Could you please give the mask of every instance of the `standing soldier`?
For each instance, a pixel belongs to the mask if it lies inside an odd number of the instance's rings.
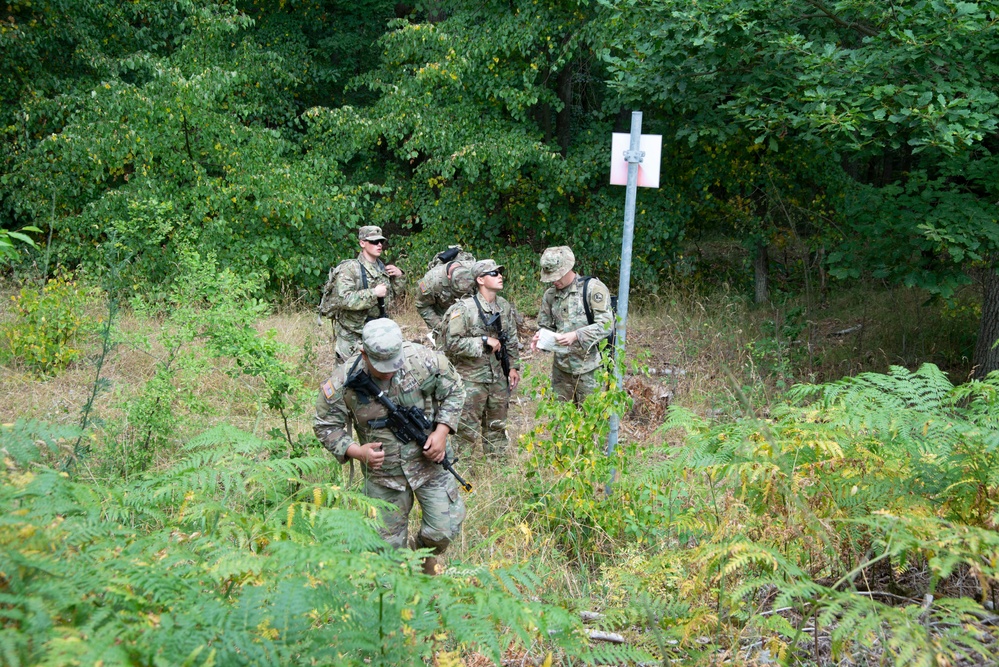
[[[445,347],[447,355],[463,378],[467,392],[457,444],[458,451],[472,453],[478,434],[482,435],[482,448],[487,457],[502,457],[508,453],[509,441],[506,429],[510,395],[520,381],[517,329],[514,309],[506,299],[497,295],[503,288],[503,268],[490,259],[475,262],[471,270],[477,289],[476,293],[460,300],[445,315]]]
[[[559,399],[580,404],[596,389],[595,371],[601,364],[599,342],[611,336],[613,324],[613,315],[608,288],[598,279],[579,276],[572,270],[576,258],[568,246],[546,248],[541,257],[541,281],[554,284],[544,293],[537,321],[539,328],[556,332],[556,343],[568,351],[555,351],[552,372],[552,389]],[[532,340],[532,349],[536,351],[540,330]]]
[[[339,362],[344,361],[356,351],[360,344],[362,329],[365,323],[379,317],[385,317],[393,302],[402,289],[402,271],[393,265],[385,265],[380,259],[387,241],[379,226],[362,226],[358,234],[360,252],[357,258],[345,260],[331,270],[323,294],[320,310],[321,315],[332,319],[336,342],[336,355]]]
[[[431,339],[435,342],[440,341],[442,317],[457,300],[469,294],[472,288],[473,281],[470,270],[474,262],[474,257],[471,261],[453,260],[443,264],[439,264],[430,269],[419,282],[415,304],[418,312],[430,330]]]
[[[371,321],[363,326],[361,349],[336,368],[330,378],[322,384],[318,399],[314,430],[321,443],[343,464],[349,459],[358,459],[364,472],[366,496],[390,502],[396,509],[381,511],[384,527],[380,532],[393,548],[402,548],[408,544],[408,517],[416,497],[422,510],[421,528],[414,541],[416,547],[434,549],[434,556],[424,561],[424,571],[430,575],[436,572],[436,556],[442,554],[459,532],[466,511],[454,477],[437,464],[445,458],[448,434],[457,431],[465,393],[461,378],[444,356],[421,345],[404,341],[400,328],[395,322],[385,318]],[[387,409],[380,401],[346,385],[354,374],[366,373],[392,402],[399,406],[417,406],[430,419],[434,428],[424,443],[402,442],[386,423],[377,421],[387,417]],[[355,423],[358,436],[356,442],[347,427],[348,415]]]

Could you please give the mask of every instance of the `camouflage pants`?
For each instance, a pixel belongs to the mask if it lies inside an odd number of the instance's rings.
[[[553,392],[559,400],[570,402],[580,405],[584,402],[585,398],[596,390],[596,370],[576,375],[563,371],[553,365],[551,379]]]
[[[385,525],[379,533],[394,548],[402,548],[408,545],[408,519],[415,497],[421,508],[421,528],[415,539],[415,547],[433,549],[435,554],[442,554],[458,534],[466,514],[465,504],[459,493],[457,483],[453,476],[443,470],[439,474],[415,490],[409,487],[404,492],[382,486],[369,479],[365,479],[365,496],[387,501],[396,507],[391,510],[383,510],[379,513]]]
[[[456,453],[470,456],[474,451],[476,442],[481,435],[483,452],[488,457],[505,457],[509,452],[509,438],[507,432],[507,421],[510,393],[506,379],[500,382],[484,383],[465,381],[466,396],[459,428],[455,438]]]
[[[337,364],[344,364],[349,357],[353,354],[354,349],[361,347],[361,338],[359,334],[355,334],[341,327],[334,320],[333,325],[335,339],[334,346],[335,355]],[[355,423],[353,415],[348,410],[345,425],[345,430],[350,437],[354,437]],[[357,337],[355,341],[353,337]]]
[[[333,325],[335,340],[334,347],[338,363],[344,363],[355,351],[361,347],[361,334],[349,330],[342,326],[334,320]]]

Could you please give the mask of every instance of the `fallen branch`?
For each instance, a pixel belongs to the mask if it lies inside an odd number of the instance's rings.
[[[586,633],[589,639],[597,641],[604,641],[619,644],[625,643],[625,638],[620,634],[596,630],[586,630]]]

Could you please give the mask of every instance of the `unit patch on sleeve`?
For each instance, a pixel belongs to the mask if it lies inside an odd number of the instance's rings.
[[[423,295],[427,294],[429,290],[426,279],[421,279],[418,284],[420,290]]]
[[[600,292],[595,292],[593,296],[594,301],[598,303],[602,302],[604,297],[602,293]]]

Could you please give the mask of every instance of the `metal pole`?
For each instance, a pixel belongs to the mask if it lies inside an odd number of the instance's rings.
[[[632,111],[629,150],[624,153],[628,168],[618,295],[615,359],[614,367],[616,386],[620,388],[623,382],[623,374],[622,370],[625,353],[627,316],[628,312],[631,265],[637,190],[638,168],[645,154],[640,148],[642,120],[642,111]],[[610,428],[606,451],[608,456],[612,455],[618,442],[620,422],[620,417],[615,413],[610,416]],[[612,470],[611,478],[608,482],[606,490],[609,495],[615,471]]]

